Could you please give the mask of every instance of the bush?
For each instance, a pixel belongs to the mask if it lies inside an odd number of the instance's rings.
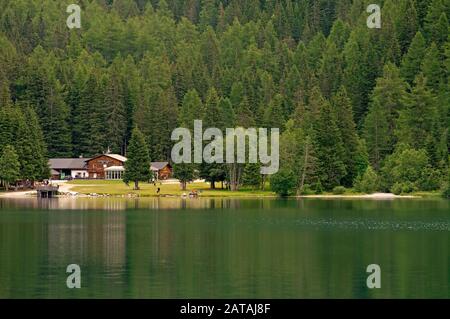
[[[402,191],[402,187],[401,183],[397,183],[399,182],[396,183],[392,186],[390,190],[393,194],[397,195],[401,195]]]
[[[334,187],[332,192],[333,192],[334,195],[341,195],[345,193],[346,192],[346,188],[342,186],[338,186]]]
[[[289,196],[295,188],[296,184],[296,180],[292,171],[284,169],[273,175],[270,180],[271,189],[280,196],[283,197]]]
[[[450,199],[450,168],[448,171],[448,175],[446,180],[442,188],[442,194],[444,198]]]
[[[365,172],[362,177],[358,176],[354,184],[355,190],[358,192],[366,193],[370,194],[373,193],[378,190],[379,186],[379,178],[378,176],[371,166],[368,166]]]
[[[406,183],[402,183],[402,193],[404,194],[408,194],[418,190],[418,189],[414,183],[410,182],[404,182]]]
[[[418,190],[415,184],[410,182],[405,182],[401,183],[397,182],[390,189],[392,193],[396,195],[407,194],[408,194]]]
[[[442,175],[440,171],[431,167],[432,166],[427,166],[422,172],[421,177],[419,183],[419,188],[422,190],[427,191],[431,191],[439,189],[442,183]]]
[[[324,190],[323,191],[323,187],[319,179],[317,183],[316,183],[314,188],[316,196],[317,195],[322,194]]]
[[[435,178],[435,174],[429,167],[429,159],[425,150],[418,150],[406,148],[404,145],[400,145],[395,152],[386,158],[384,167],[382,169],[382,173],[384,185],[387,189],[393,188],[396,183],[402,184],[402,188],[406,189],[411,188],[412,183],[416,189],[416,186],[421,186],[421,183],[427,184],[427,188],[436,186],[429,180]],[[422,181],[424,174],[429,176],[425,181]]]
[[[443,197],[447,199],[450,199],[450,183],[448,182],[446,182],[443,188]]]
[[[311,195],[315,194],[315,192],[311,187],[310,185],[306,184],[303,187],[303,188],[300,193],[300,195]]]

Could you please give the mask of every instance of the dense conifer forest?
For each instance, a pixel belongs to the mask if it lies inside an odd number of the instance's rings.
[[[151,160],[156,161],[168,160],[173,143],[170,139],[172,130],[179,126],[192,127],[194,119],[202,119],[205,127],[275,127],[281,129],[280,172],[272,177],[274,186],[290,185],[278,193],[304,193],[352,187],[362,192],[389,191],[404,193],[419,190],[439,190],[448,181],[450,101],[450,47],[449,34],[450,0],[86,0],[82,1],[26,0],[0,0],[0,161],[20,167],[19,178],[35,180],[48,176],[47,158],[52,157],[87,157],[107,151],[126,154],[132,130],[136,127],[143,133]],[[225,165],[211,164],[198,167],[201,176],[209,181],[232,180],[230,184],[258,186],[266,179],[258,174],[258,165],[250,164],[233,167],[233,177]],[[367,5],[377,1],[382,9],[381,29],[367,28]],[[66,24],[68,5],[75,2],[82,7],[80,29],[69,29]],[[179,175],[188,176],[194,171],[187,167],[175,167]]]

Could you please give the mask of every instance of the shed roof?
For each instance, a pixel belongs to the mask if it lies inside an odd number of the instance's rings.
[[[169,162],[152,162],[151,165],[151,169],[157,171],[162,169],[168,165],[169,165]]]
[[[50,168],[54,170],[63,169],[68,169],[72,170],[79,169],[81,170],[86,169],[86,161],[90,159],[82,158],[54,158],[56,159],[51,159],[49,160],[49,164]]]

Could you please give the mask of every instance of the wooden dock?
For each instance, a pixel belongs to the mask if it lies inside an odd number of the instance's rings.
[[[38,186],[36,189],[38,198],[52,198],[56,196],[58,194],[59,186],[45,185],[41,186]]]

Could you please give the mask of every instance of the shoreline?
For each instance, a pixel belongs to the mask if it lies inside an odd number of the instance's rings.
[[[196,198],[192,198],[188,196],[170,194],[152,195],[147,195],[141,196],[132,193],[128,194],[114,195],[109,194],[93,193],[88,194],[73,192],[70,190],[77,185],[72,185],[72,187],[65,187],[62,191],[60,187],[61,194],[54,198],[70,198],[74,199],[83,198],[120,198],[127,199],[132,198],[136,199],[143,198],[176,198],[189,199],[212,198],[248,199],[281,198],[275,195],[260,195],[244,194],[241,196],[231,195],[227,196],[222,194],[217,196],[211,195],[200,196]],[[425,198],[429,196],[411,195],[397,195],[390,193],[376,193],[372,194],[348,194],[336,195],[332,194],[314,195],[305,195],[289,196],[285,199],[299,199],[303,198],[310,199],[363,199],[382,200],[405,199],[416,199]],[[19,192],[10,192],[0,193],[0,198],[13,199],[22,199],[37,198],[36,191],[23,191]]]
[[[226,193],[211,194],[211,193],[201,195],[195,198],[189,196],[189,190],[180,193],[152,194],[146,193],[142,194],[138,194],[132,191],[119,193],[96,192],[96,187],[102,187],[102,184],[91,184],[92,191],[86,192],[87,191],[78,192],[73,190],[84,185],[68,183],[65,181],[56,181],[52,185],[58,185],[60,194],[55,198],[70,198],[74,199],[81,198],[121,198],[126,199],[135,198],[179,198],[186,199],[209,198],[251,199],[280,198],[276,195],[268,192],[266,194],[262,193],[256,194],[248,193],[244,191],[240,193],[236,192],[228,194]],[[310,199],[358,199],[381,200],[406,199],[415,199],[440,197],[438,194],[422,192],[404,195],[397,195],[390,193],[377,192],[372,194],[342,194],[338,195],[329,193],[325,194],[311,195],[296,195],[285,197],[289,199],[299,199],[303,198]],[[37,198],[35,190],[13,192],[13,191],[0,193],[0,198],[16,199],[33,198]],[[168,183],[165,185],[170,185],[174,183]]]

